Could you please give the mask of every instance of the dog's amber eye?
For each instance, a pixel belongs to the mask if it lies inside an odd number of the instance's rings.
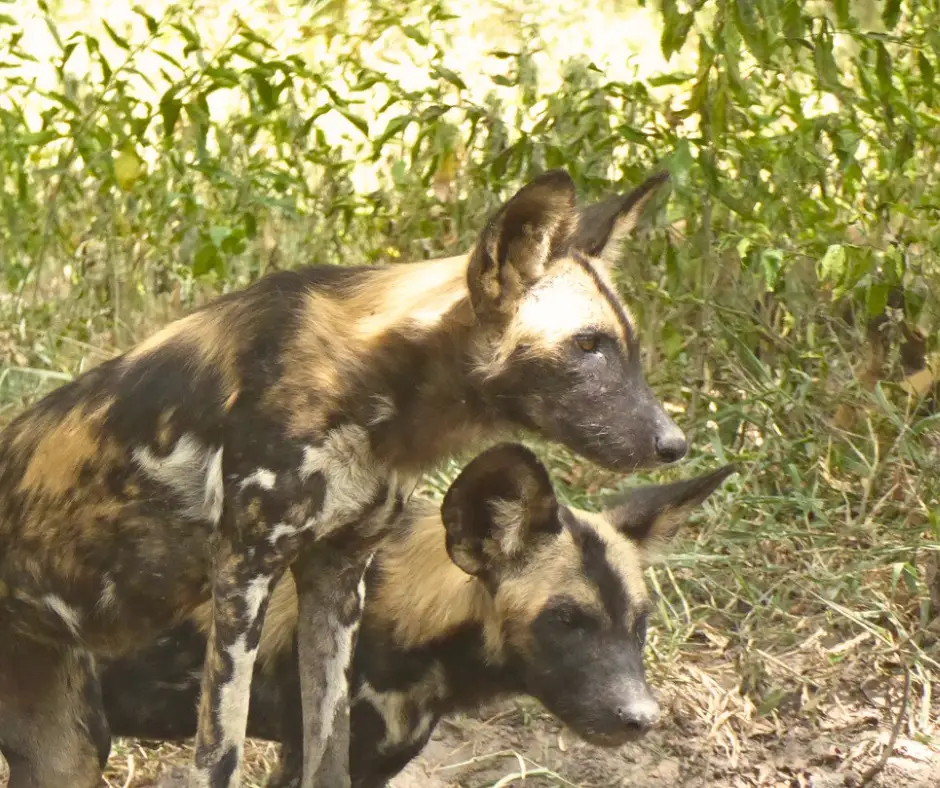
[[[595,334],[583,334],[577,336],[575,339],[580,349],[585,352],[595,352],[598,348],[600,341],[599,335]]]

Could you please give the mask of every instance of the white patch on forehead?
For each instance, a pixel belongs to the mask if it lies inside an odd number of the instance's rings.
[[[147,446],[137,447],[133,453],[134,459],[142,470],[154,480],[172,489],[179,497],[181,514],[186,517],[217,523],[221,517],[224,495],[222,471],[222,447],[215,450],[205,446],[191,435],[184,435],[179,439],[171,452],[167,456],[157,457]]]
[[[263,468],[259,468],[251,474],[242,479],[239,485],[239,489],[243,490],[250,486],[254,485],[260,487],[265,490],[269,490],[273,489],[276,483],[276,474],[269,470]]]
[[[534,336],[551,343],[570,337],[587,329],[597,328],[620,333],[619,319],[614,309],[588,272],[575,263],[561,264],[557,272],[550,272],[529,291],[521,302],[514,320],[514,331],[524,336]]]
[[[80,616],[77,610],[69,605],[59,596],[52,594],[48,594],[42,597],[42,602],[60,618],[66,625],[73,635],[78,635],[80,624]]]

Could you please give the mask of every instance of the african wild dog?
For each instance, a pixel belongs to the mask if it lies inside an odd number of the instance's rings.
[[[527,448],[509,443],[486,451],[467,466],[446,495],[443,512],[428,499],[416,497],[408,503],[392,537],[380,547],[367,575],[365,608],[353,663],[350,766],[354,788],[379,788],[423,748],[440,716],[502,694],[529,692],[586,740],[614,746],[642,734],[659,716],[656,703],[646,688],[641,654],[649,605],[641,569],[652,560],[651,549],[670,540],[686,517],[735,470],[731,465],[685,481],[631,488],[600,515],[571,509],[557,503],[544,468]],[[143,651],[99,666],[105,710],[114,735],[178,740],[192,735],[210,611],[204,605],[187,621]],[[248,735],[283,742],[281,762],[267,788],[295,786],[300,775],[301,731],[300,697],[293,641],[297,613],[294,586],[286,575],[275,589],[261,639],[248,722]]]
[[[521,429],[561,443],[611,469],[627,470],[682,458],[687,441],[653,395],[643,377],[636,328],[611,287],[605,268],[618,238],[631,229],[665,175],[654,175],[633,191],[578,212],[572,179],[552,170],[523,187],[488,221],[470,254],[430,262],[366,268],[309,267],[271,274],[180,319],[133,349],[90,370],[44,398],[0,433],[0,746],[11,767],[11,788],[96,785],[108,750],[107,727],[95,702],[94,659],[127,653],[183,620],[198,604],[212,598],[212,626],[202,683],[191,785],[221,788],[238,785],[252,671],[270,593],[289,565],[298,589],[300,674],[304,715],[304,787],[309,788],[325,751],[336,770],[328,785],[349,785],[346,669],[359,619],[359,583],[368,560],[420,473],[446,457],[508,430]]]

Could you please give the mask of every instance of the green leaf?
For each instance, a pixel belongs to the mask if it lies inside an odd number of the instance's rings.
[[[132,6],[132,11],[142,17],[143,17],[146,23],[148,31],[151,35],[155,35],[159,28],[158,23],[154,17],[149,14],[139,5]]]
[[[933,102],[934,79],[935,75],[934,69],[928,57],[922,51],[918,53],[918,62],[923,90],[924,100],[928,106],[932,106]]]
[[[901,9],[901,4],[900,0],[886,0],[882,15],[882,19],[888,31],[893,30],[899,20]]]
[[[414,116],[410,113],[391,118],[385,129],[375,142],[375,150],[376,154],[386,142],[394,136],[400,133],[414,120]]]
[[[889,95],[893,89],[892,76],[892,59],[887,49],[883,43],[879,41],[876,45],[876,74],[883,96]]]
[[[369,130],[367,122],[363,119],[355,115],[345,108],[337,106],[333,108],[338,112],[360,131],[364,136],[369,137]]]
[[[666,166],[677,183],[685,183],[689,176],[689,173],[695,162],[688,140],[683,138],[677,141],[675,149],[671,156],[666,160]]]
[[[926,31],[926,37],[936,57],[940,58],[940,29],[934,28]]]
[[[460,90],[467,90],[467,84],[453,71],[440,65],[436,65],[432,67],[433,72],[439,77],[444,79],[456,87]]]
[[[403,33],[409,38],[415,41],[422,46],[428,46],[429,40],[419,29],[412,25],[406,25],[402,27]]]
[[[59,92],[53,91],[49,91],[45,94],[47,95],[55,100],[76,114],[81,114],[81,109],[71,98]]]
[[[272,111],[276,108],[277,104],[275,92],[265,75],[254,69],[251,75],[259,96],[264,107],[268,112]]]
[[[903,166],[913,155],[915,139],[915,134],[914,129],[908,126],[904,130],[894,152],[894,165],[900,171]]]
[[[78,42],[73,41],[67,44],[64,49],[62,57],[58,66],[61,69],[65,67],[78,45]]]
[[[168,62],[181,71],[184,71],[184,68],[182,64],[170,55],[164,52],[159,50],[155,50],[154,54]]]
[[[193,30],[180,23],[173,23],[171,26],[179,32],[187,42],[187,44],[183,51],[183,55],[186,56],[191,52],[200,50],[202,46],[201,41],[197,33]]]
[[[805,21],[802,13],[804,4],[801,0],[786,0],[783,9],[783,29],[784,35],[794,43],[803,38],[805,31]]]
[[[220,274],[224,274],[224,263],[220,255],[216,246],[209,240],[205,240],[199,247],[194,255],[192,267],[193,275],[198,278],[204,276],[214,270]]]
[[[769,58],[769,44],[766,37],[767,25],[759,18],[754,0],[735,0],[732,6],[734,16],[735,26],[751,52],[760,63],[765,64]]]
[[[891,288],[888,284],[880,283],[874,283],[869,286],[866,300],[867,312],[869,317],[874,317],[883,314],[887,305],[888,297]]]
[[[832,244],[827,249],[823,257],[817,264],[817,277],[822,282],[834,283],[839,281],[843,278],[846,268],[846,250],[841,244]]]
[[[249,28],[242,24],[240,31],[240,35],[245,39],[253,43],[258,44],[263,47],[270,50],[276,50],[276,47],[260,35]]]
[[[720,83],[712,100],[710,115],[712,133],[719,136],[725,133],[727,120],[726,120],[728,101],[728,91],[724,82]]]
[[[833,4],[838,25],[842,28],[847,28],[851,26],[851,21],[849,13],[849,0],[833,0]]]
[[[650,140],[647,134],[636,128],[625,124],[616,127],[616,132],[625,140],[638,144],[649,145]]]
[[[241,76],[239,72],[234,69],[223,67],[206,67],[205,74],[213,79],[216,88],[232,88],[236,87],[240,84]]]
[[[108,24],[106,20],[102,20],[102,23],[111,39],[121,48],[126,51],[129,51],[131,47],[127,39],[120,35]]]
[[[834,93],[840,93],[842,88],[839,78],[839,70],[833,55],[832,44],[832,39],[828,32],[823,31],[814,39],[814,59],[817,77],[820,89]]]
[[[685,109],[681,114],[684,116],[689,116],[702,110],[709,96],[710,72],[707,71],[702,73],[692,90],[688,104]]]
[[[878,80],[880,97],[886,114],[887,120],[890,126],[894,117],[894,110],[892,100],[893,87],[892,76],[892,59],[885,45],[879,41],[876,46],[876,75]]]
[[[696,74],[692,72],[673,72],[650,77],[647,81],[650,85],[654,87],[683,84],[695,78]]]
[[[0,14],[0,24],[10,25],[14,26],[18,24],[16,20],[13,17],[6,14]]]
[[[778,249],[766,249],[761,252],[760,260],[761,266],[764,277],[766,288],[769,292],[773,292],[776,288],[779,278],[780,273],[784,266],[784,260],[782,251]]]
[[[165,137],[171,136],[173,132],[181,111],[182,103],[175,95],[175,88],[170,88],[161,98],[159,104],[159,108],[163,123],[164,133]]]
[[[676,360],[679,355],[682,351],[685,343],[682,333],[670,323],[666,323],[663,327],[660,343],[663,352],[667,360],[672,361]]]
[[[223,242],[233,233],[232,228],[220,225],[212,225],[209,230],[209,236],[212,243],[216,248],[221,248]]]
[[[694,21],[694,12],[678,14],[670,19],[665,20],[660,44],[663,55],[668,61],[673,54],[680,51],[685,43]]]
[[[18,138],[17,144],[24,147],[41,147],[53,140],[59,138],[59,134],[51,129],[47,129],[42,131],[23,135]]]

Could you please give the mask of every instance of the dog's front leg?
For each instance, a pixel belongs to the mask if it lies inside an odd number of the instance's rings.
[[[291,566],[297,588],[298,608],[297,648],[304,728],[302,788],[346,788],[350,786],[349,763],[349,703],[350,669],[361,615],[364,589],[362,580],[369,556],[347,556],[335,553],[325,546],[318,546],[303,555]]]
[[[203,674],[197,731],[194,746],[195,767],[189,779],[189,788],[236,788],[240,783],[241,764],[248,714],[252,674],[270,593],[284,570],[278,568],[275,561],[259,562],[257,552],[237,548],[226,534],[221,534],[214,551],[212,587],[212,620]]]

